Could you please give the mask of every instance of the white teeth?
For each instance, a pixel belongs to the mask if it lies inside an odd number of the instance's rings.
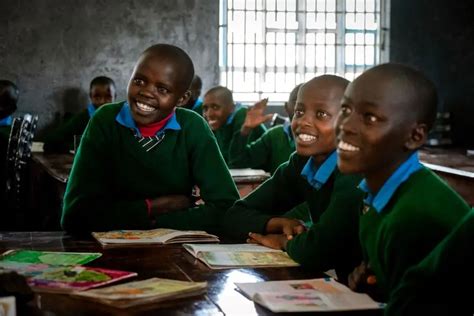
[[[213,124],[217,123],[217,120],[209,120],[208,123],[212,125]]]
[[[360,150],[360,148],[350,144],[343,141],[340,141],[338,145],[338,148],[345,151],[355,152]]]
[[[317,137],[312,135],[306,134],[299,134],[298,136],[299,140],[303,141],[304,142],[308,142],[313,141],[317,139]]]
[[[142,103],[138,102],[136,104],[138,108],[142,111],[147,112],[151,112],[156,110],[156,109],[152,107]]]

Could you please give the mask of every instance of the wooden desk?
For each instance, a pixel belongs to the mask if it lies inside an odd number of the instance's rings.
[[[474,157],[468,157],[465,150],[457,149],[449,149],[433,148],[425,147],[419,153],[420,161],[435,172],[447,182],[472,206],[474,206]]]
[[[255,169],[243,168],[245,169],[230,169],[231,175],[239,191],[240,197],[243,198],[257,188],[259,185],[270,177],[270,174],[263,170]]]
[[[208,290],[206,295],[143,306],[122,310],[62,294],[37,294],[34,300],[26,305],[18,306],[18,315],[38,315],[42,314],[65,315],[198,315],[275,315],[269,311],[253,303],[235,290],[234,282],[249,282],[267,280],[301,279],[322,277],[323,275],[310,272],[298,267],[288,268],[244,269],[211,270],[189,254],[179,245],[156,246],[135,248],[121,248],[103,249],[93,239],[79,239],[66,235],[62,232],[22,232],[1,234],[0,243],[0,251],[15,248],[56,251],[102,252],[103,256],[88,264],[92,266],[138,272],[138,276],[130,280],[138,280],[153,277],[167,278],[190,281],[208,281]],[[331,315],[382,315],[382,310],[339,313],[331,313]]]

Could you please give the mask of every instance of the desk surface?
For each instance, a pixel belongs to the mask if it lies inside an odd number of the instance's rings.
[[[426,147],[419,151],[420,160],[430,168],[436,171],[462,176],[470,178],[474,178],[474,157],[470,157],[466,155],[466,150],[458,149],[447,149]]]
[[[55,179],[63,183],[66,183],[69,176],[74,158],[74,155],[70,154],[47,154],[40,152],[33,152],[32,155],[32,160],[41,165],[47,172],[51,176]]]
[[[51,313],[55,315],[71,315],[71,311],[76,315],[143,315],[148,314],[189,315],[274,315],[271,312],[253,303],[235,290],[234,282],[248,282],[268,280],[304,279],[322,277],[322,275],[311,272],[298,267],[288,268],[244,269],[211,270],[184,250],[181,245],[149,246],[134,248],[122,248],[102,249],[99,244],[91,238],[80,239],[69,236],[62,232],[14,232],[0,234],[0,251],[15,248],[56,251],[102,252],[103,256],[88,264],[92,266],[133,271],[139,273],[135,280],[157,277],[191,281],[208,281],[208,290],[206,295],[135,307],[131,309],[122,310],[62,294],[37,294],[34,300],[25,306],[19,306],[18,315],[38,315],[46,313]],[[331,313],[331,315],[382,315],[382,310],[338,313]]]

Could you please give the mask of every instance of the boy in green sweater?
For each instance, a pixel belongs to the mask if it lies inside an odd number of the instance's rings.
[[[433,123],[436,114],[437,98],[436,90],[432,82],[421,73],[407,66],[389,63],[373,67],[366,71],[349,85],[345,92],[337,122],[338,156],[338,166],[342,173],[362,173],[365,179],[358,185],[366,194],[359,222],[359,234],[365,261],[355,270],[350,279],[350,286],[356,290],[362,286],[368,289],[373,289],[378,300],[385,301],[396,286],[408,268],[420,262],[453,228],[469,210],[468,205],[451,188],[432,172],[418,161],[417,150],[425,143],[427,134]],[[375,277],[366,278],[368,267],[372,270]]]
[[[474,211],[471,211],[445,239],[424,259],[416,266],[407,271],[399,286],[392,294],[385,312],[387,316],[394,315],[474,315],[474,305],[472,301],[472,292],[470,288],[474,281],[474,252],[472,246],[474,242]]]
[[[135,67],[128,86],[128,102],[111,103],[100,108],[87,126],[75,158],[65,194],[62,218],[62,226],[65,230],[73,232],[99,231],[117,229],[147,229],[155,227],[165,227],[177,229],[205,230],[211,232],[217,232],[221,209],[228,209],[239,196],[237,190],[218,148],[214,136],[204,120],[194,112],[176,106],[186,102],[190,95],[189,86],[194,74],[193,63],[187,54],[177,46],[158,44],[148,48],[140,57]],[[191,200],[193,185],[199,186],[203,204],[196,206]]]
[[[227,211],[222,223],[225,233],[234,238],[262,244],[269,247],[286,250],[292,259],[305,266],[321,272],[335,268],[341,282],[347,282],[346,276],[361,259],[357,231],[358,210],[362,197],[361,192],[355,187],[361,178],[357,176],[343,175],[337,170],[334,122],[339,110],[340,100],[348,83],[346,79],[332,75],[324,75],[312,79],[300,88],[291,126],[296,145],[296,152],[276,170],[275,174],[248,196],[238,201]],[[307,202],[314,224],[307,230],[298,220],[285,217],[284,213],[303,202]]]
[[[263,115],[267,104],[267,98],[256,103],[255,105],[248,109],[245,120],[242,126],[240,134],[237,134],[229,150],[230,154],[230,160],[229,165],[233,168],[246,168],[263,169],[273,174],[279,165],[288,160],[290,156],[295,150],[295,145],[289,122],[269,129],[258,139],[250,144],[246,144],[247,137],[253,130],[272,118],[273,114]],[[298,91],[301,84],[294,88],[290,94],[288,102],[285,102],[285,109],[291,121],[294,111]]]
[[[97,109],[104,104],[114,102],[116,95],[116,89],[114,81],[110,78],[104,76],[100,76],[93,79],[90,84],[89,95],[91,102],[87,108],[70,118],[64,123],[49,133],[44,140],[44,150],[47,152],[67,152],[74,148],[74,136],[76,135],[80,137],[83,133],[89,121],[92,117]]]
[[[232,92],[226,88],[221,86],[217,86],[208,90],[204,96],[202,108],[202,112],[212,131],[213,131],[222,154],[229,167],[232,168],[229,164],[231,157],[230,147],[237,151],[243,151],[246,144],[256,140],[264,133],[266,129],[264,125],[260,125],[251,131],[244,142],[240,141],[241,145],[237,148],[231,144],[240,136],[241,128],[246,116],[247,109],[241,106],[239,103],[235,104],[233,99]]]
[[[202,99],[200,98],[202,87],[202,82],[201,78],[197,75],[194,75],[194,77],[189,88],[191,95],[189,99],[185,104],[181,105],[179,106],[181,106],[188,109],[193,110],[201,115],[202,115]]]

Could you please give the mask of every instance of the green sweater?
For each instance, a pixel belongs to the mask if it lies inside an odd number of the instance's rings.
[[[266,129],[263,125],[261,125],[253,130],[246,138],[248,140],[244,141],[240,140],[241,136],[240,131],[246,117],[247,109],[242,107],[236,111],[234,116],[231,122],[222,126],[214,132],[218,144],[222,154],[225,160],[228,164],[231,160],[232,155],[244,151],[246,144],[256,140],[263,135]],[[240,145],[238,146],[233,145],[234,141],[238,141]],[[231,153],[230,148],[232,148],[232,152]],[[233,167],[229,165],[230,169]]]
[[[283,125],[278,125],[268,130],[258,139],[247,145],[247,138],[237,134],[229,149],[230,157],[229,167],[234,168],[246,168],[263,169],[273,174],[280,164],[288,160],[290,156],[295,150],[295,145],[293,140],[285,133]]]
[[[408,268],[418,263],[445,237],[470,209],[468,205],[446,184],[438,176],[423,166],[422,169],[412,174],[405,182],[400,185],[380,214],[374,208],[369,208],[366,213],[360,216],[360,238],[364,254],[371,266],[376,276],[378,289],[382,300],[386,300],[398,284],[401,278]]]
[[[44,139],[44,150],[47,152],[67,152],[74,148],[74,135],[82,135],[90,119],[89,114],[87,109],[84,109],[65,122],[55,129],[46,135]]]
[[[274,175],[244,199],[239,200],[227,211],[222,223],[224,230],[229,236],[243,240],[247,237],[249,232],[264,233],[267,222],[273,217],[280,216],[302,202],[307,202],[314,223],[307,232],[298,235],[288,242],[287,247],[288,255],[304,266],[320,271],[335,268],[342,282],[346,282],[346,276],[361,261],[361,255],[358,237],[358,215],[363,196],[362,192],[356,187],[362,178],[352,175],[343,175],[336,169],[321,189],[317,190],[313,187],[301,176],[301,172],[308,159],[294,153],[287,162],[283,163],[276,171]]]
[[[181,108],[176,108],[176,118],[182,130],[166,130],[164,140],[151,151],[147,153],[140,145],[130,129],[118,123],[115,118],[122,106],[122,102],[103,106],[98,109],[85,131],[75,159],[65,193],[61,227],[69,231],[100,231],[116,229],[147,229],[155,227],[166,227],[175,229],[217,231],[221,211],[230,207],[239,196],[237,190],[218,148],[211,131],[202,117],[189,110]],[[148,215],[145,199],[174,194],[191,196],[193,185],[199,186],[201,197],[206,204],[159,215],[154,226]]]
[[[474,315],[474,304],[472,300],[472,291],[470,287],[474,282],[474,251],[473,247],[474,237],[474,211],[471,211],[445,239],[418,265],[407,271],[399,286],[392,294],[385,315]]]

